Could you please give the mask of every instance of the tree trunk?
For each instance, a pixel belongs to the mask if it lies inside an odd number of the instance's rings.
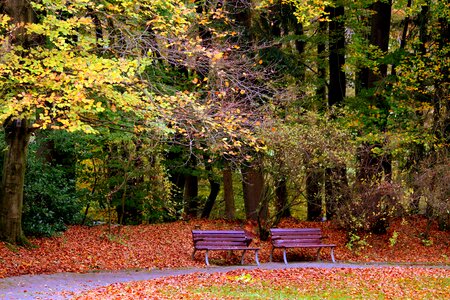
[[[230,220],[234,220],[235,218],[235,211],[236,213],[235,206],[234,195],[233,186],[232,169],[228,166],[230,165],[225,165],[223,171],[223,177],[224,193],[225,211],[225,215],[226,219]]]
[[[320,38],[319,36],[320,41],[318,43],[317,47],[317,51],[318,57],[317,62],[318,84],[316,90],[316,95],[317,99],[320,104],[320,109],[324,109],[326,105],[325,103],[326,95],[326,50],[325,37],[327,26],[327,22],[321,21],[319,24],[319,32]]]
[[[341,105],[346,95],[346,75],[343,69],[345,62],[345,22],[344,17],[345,11],[343,6],[338,6],[327,8],[330,14],[329,31],[329,79],[328,102],[329,107],[337,105]],[[326,218],[330,219],[334,216],[339,200],[347,198],[348,186],[346,175],[346,166],[339,166],[326,169],[325,186]]]
[[[376,1],[371,7],[374,13],[371,17],[371,30],[369,40],[370,44],[375,46],[385,53],[388,51],[391,20],[392,0],[387,1]],[[381,148],[385,145],[363,144],[359,153],[361,167],[360,168],[358,178],[368,180],[379,179],[390,180],[392,170],[390,157],[385,155],[383,156],[376,155],[370,151],[375,147]],[[356,93],[360,94],[364,89],[371,89],[376,88],[387,75],[387,65],[383,63],[379,65],[378,72],[365,68],[358,74],[360,75],[359,82],[360,86]],[[386,98],[381,92],[376,93],[372,93],[367,99],[369,103],[375,105],[383,112],[378,125],[381,132],[385,131],[387,124],[387,118],[390,108]]]
[[[27,148],[30,136],[30,132],[27,126],[27,121],[23,119],[15,120],[9,119],[3,124],[5,131],[5,138],[7,146],[5,154],[0,191],[0,239],[15,244],[29,244],[23,233],[21,224],[22,218],[23,194]],[[27,49],[33,42],[33,36],[27,35],[26,30],[24,25],[35,21],[36,17],[29,0],[3,0],[0,5],[0,14],[6,14],[11,18],[16,27],[11,33],[9,40],[11,44],[21,46]]]
[[[0,193],[0,239],[13,244],[28,244],[22,230],[22,218],[23,192],[26,164],[26,160],[27,148],[30,136],[26,120],[16,120],[5,127],[5,138],[7,146],[4,160]]]
[[[323,179],[323,172],[318,169],[313,169],[308,171],[306,181],[306,187],[307,209],[307,221],[317,221],[321,220],[322,214],[322,202],[321,183]]]
[[[345,62],[345,23],[343,19],[344,15],[344,6],[339,6],[334,8],[329,9],[330,13],[329,32],[329,78],[328,103],[330,107],[336,104],[341,104],[346,95],[346,75],[343,69]]]
[[[210,214],[215,203],[215,202],[220,190],[220,184],[214,177],[212,168],[210,164],[206,163],[205,169],[208,171],[208,179],[210,186],[210,192],[207,199],[201,215],[202,218],[209,218]]]
[[[253,165],[242,168],[242,174],[243,178],[242,182],[243,186],[243,190],[244,202],[246,214],[246,219],[251,220],[257,221],[260,217],[264,218],[264,216],[267,212],[266,205],[263,201],[264,185],[264,178],[261,166],[257,163],[253,163]]]
[[[281,179],[278,183],[275,188],[276,200],[276,204],[277,214],[279,214],[280,218],[284,218],[291,217],[291,213],[288,201],[287,183],[286,179]]]
[[[388,51],[390,33],[392,1],[388,0],[389,1],[378,1],[371,5],[371,9],[374,13],[370,19],[370,23],[371,29],[369,39],[370,44],[378,47],[381,51],[386,52]],[[377,83],[387,75],[387,65],[382,63],[379,67],[379,72],[376,73],[366,67],[359,71],[358,74],[356,89],[356,95],[361,94],[366,89],[375,87]]]
[[[450,144],[450,102],[449,98],[450,80],[450,69],[447,64],[444,64],[440,71],[441,79],[436,81],[434,85],[436,90],[433,101],[434,107],[434,126],[437,137],[443,140],[446,144]],[[437,40],[440,51],[444,51],[445,47],[449,47],[450,37],[450,23],[448,19],[449,18],[439,17],[438,22],[440,28],[439,32],[439,36]],[[449,1],[447,0],[445,5],[450,6]]]
[[[185,212],[188,217],[192,217],[196,219],[198,211],[199,207],[198,198],[198,177],[194,175],[190,174],[186,176],[184,191]]]
[[[400,49],[404,50],[406,46],[407,36],[410,21],[410,17],[409,15],[405,18],[403,26],[402,35],[400,42]],[[396,75],[396,63],[392,64],[391,75]],[[412,0],[408,0],[406,8],[409,9],[410,9],[412,4]]]

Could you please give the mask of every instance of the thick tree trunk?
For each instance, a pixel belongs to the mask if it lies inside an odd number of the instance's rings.
[[[447,144],[450,143],[450,102],[449,98],[450,80],[450,69],[447,64],[444,64],[440,71],[441,79],[436,81],[434,85],[436,90],[433,101],[434,103],[434,125],[436,134],[439,138],[444,140]],[[450,41],[450,22],[447,18],[442,17],[438,19],[440,30],[439,29],[438,45],[440,50],[443,51],[445,46],[447,48]],[[447,6],[450,6],[450,1],[446,1]]]
[[[220,183],[214,180],[210,179],[209,178],[210,188],[210,192],[206,201],[201,217],[204,218],[209,218],[210,215],[213,208],[218,195],[220,191]]]
[[[264,185],[264,178],[261,166],[255,162],[252,166],[249,166],[242,169],[242,174],[243,178],[242,182],[243,186],[243,190],[244,202],[246,214],[246,218],[250,220],[258,221],[259,218],[264,218],[267,212],[266,205],[263,201]]]
[[[202,212],[201,217],[204,218],[209,218],[209,217],[214,205],[220,190],[220,183],[216,180],[215,179],[213,175],[213,171],[212,166],[206,163],[205,169],[208,171],[208,179],[210,186],[210,192],[207,199]]]
[[[345,34],[344,9],[343,5],[330,9],[329,35],[329,80],[328,103],[330,107],[336,104],[341,104],[346,95],[346,75],[343,69],[345,62]]]
[[[386,52],[388,51],[390,33],[392,1],[388,0],[389,1],[378,1],[371,5],[371,10],[375,13],[371,16],[370,23],[371,29],[369,39],[370,44],[378,47],[381,51]],[[358,72],[356,91],[357,96],[360,94],[366,89],[375,87],[377,83],[387,75],[387,65],[382,63],[379,67],[379,71],[375,73],[367,68],[364,68]]]
[[[280,218],[284,218],[291,217],[291,213],[288,201],[287,180],[283,179],[278,182],[278,183],[275,188],[276,200],[276,204],[277,214],[279,214]]]
[[[371,17],[371,30],[369,40],[370,44],[375,46],[384,53],[388,52],[391,21],[392,0],[386,1],[376,1],[371,7],[374,13]],[[381,148],[385,145],[364,144],[361,148],[359,153],[360,163],[361,164],[358,177],[365,180],[378,179],[390,180],[392,168],[391,165],[391,158],[388,156],[380,156],[374,155],[370,150],[377,146]],[[387,75],[387,64],[380,64],[378,68],[378,72],[365,68],[358,74],[360,75],[359,82],[360,86],[357,91],[357,95],[365,89],[369,89],[376,88]],[[380,131],[385,131],[387,124],[387,118],[390,108],[386,98],[382,93],[374,93],[367,98],[370,104],[377,106],[383,112],[378,125]]]
[[[26,163],[27,148],[30,136],[27,126],[26,120],[17,120],[5,127],[5,138],[7,146],[5,154],[0,192],[0,239],[13,244],[28,244],[22,230],[22,218],[23,192]]]
[[[27,120],[7,120],[3,125],[5,129],[5,137],[7,148],[4,161],[0,191],[0,239],[15,244],[27,244],[28,242],[23,233],[21,224],[22,218],[23,194],[24,181],[26,164],[26,156],[30,133],[27,124]],[[29,0],[5,0],[0,2],[0,14],[5,14],[9,16],[16,27],[11,33],[9,40],[11,44],[21,46],[27,49],[33,42],[33,36],[27,35],[24,25],[35,21],[36,17]]]
[[[341,105],[346,95],[346,75],[343,69],[345,62],[345,22],[344,17],[345,11],[343,6],[338,6],[327,8],[330,14],[329,31],[329,80],[328,103],[329,107],[337,105]],[[334,215],[338,201],[347,198],[348,185],[345,165],[326,169],[325,184],[325,189],[326,215],[327,219],[331,219]]]
[[[235,206],[234,195],[233,186],[232,169],[227,165],[224,166],[223,173],[224,197],[225,207],[225,215],[226,219],[230,220],[234,220],[235,218],[236,211]]]

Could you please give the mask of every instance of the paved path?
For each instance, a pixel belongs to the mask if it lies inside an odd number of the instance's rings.
[[[219,272],[225,272],[238,269],[245,269],[249,270],[258,268],[256,265],[249,265],[243,266],[238,265],[234,266],[215,266],[204,268],[174,269],[156,270],[141,270],[107,271],[86,273],[82,274],[76,273],[61,273],[46,275],[27,275],[0,279],[0,299],[10,300],[17,299],[68,299],[61,293],[68,292],[74,292],[76,293],[115,283],[122,282],[146,280],[169,276],[183,275],[198,272],[210,273]],[[356,268],[391,267],[399,265],[377,263],[363,264],[339,263],[313,262],[303,262],[301,263],[291,263],[287,266],[282,263],[263,263],[259,268],[263,269],[302,268]],[[443,268],[450,269],[450,266],[411,265],[405,264],[399,266],[409,267]]]

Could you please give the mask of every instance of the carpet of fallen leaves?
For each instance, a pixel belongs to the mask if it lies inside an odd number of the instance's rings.
[[[197,273],[173,277],[169,277],[146,281],[115,284],[93,290],[73,297],[78,300],[103,299],[248,299],[249,295],[254,299],[270,299],[270,296],[278,296],[277,291],[284,291],[285,299],[304,297],[318,299],[355,299],[450,299],[450,290],[448,286],[450,275],[450,270],[388,267],[388,268],[354,269],[345,268],[321,269],[308,268],[275,270],[237,270],[224,273],[207,274]]]
[[[257,240],[255,232],[257,227],[249,223],[230,222],[221,220],[193,220],[162,224],[114,227],[111,235],[107,226],[90,227],[74,226],[58,237],[34,239],[30,241],[36,246],[30,249],[14,247],[0,242],[0,278],[20,275],[65,272],[85,272],[99,270],[114,270],[123,269],[200,267],[204,266],[204,253],[198,251],[193,261],[191,257],[192,251],[191,229],[245,229],[254,236],[254,245],[260,247],[260,262],[269,262],[270,242]],[[436,224],[430,224],[428,238],[423,235],[427,228],[427,221],[419,216],[406,219],[399,219],[392,222],[387,234],[361,236],[361,241],[352,249],[347,248],[348,237],[345,231],[338,229],[332,222],[301,222],[291,219],[284,220],[278,227],[321,227],[326,237],[326,241],[337,245],[335,253],[337,261],[356,262],[411,262],[435,264],[450,264],[450,232],[438,231]],[[230,255],[216,251],[210,254],[210,261],[217,265],[239,264],[239,253]],[[289,261],[306,261],[315,259],[315,249],[293,249],[287,253]],[[249,252],[246,256],[246,263],[254,264],[254,254]],[[330,260],[328,249],[322,249],[322,260]],[[281,250],[275,250],[274,261],[282,261]]]

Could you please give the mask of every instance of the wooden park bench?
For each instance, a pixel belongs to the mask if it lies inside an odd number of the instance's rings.
[[[272,263],[273,253],[275,248],[283,248],[283,258],[286,265],[288,264],[286,256],[286,248],[318,248],[317,255],[317,260],[320,260],[320,250],[323,248],[331,248],[331,259],[335,264],[334,249],[336,245],[332,244],[328,244],[322,243],[322,233],[320,228],[291,228],[287,229],[279,228],[270,228],[272,247],[270,255],[270,260]]]
[[[192,230],[192,233],[194,249],[192,256],[193,261],[196,250],[206,250],[205,257],[206,265],[210,266],[209,265],[208,255],[208,251],[219,250],[231,251],[236,250],[242,250],[241,265],[244,261],[244,256],[247,250],[255,251],[255,260],[257,265],[260,265],[258,258],[258,254],[259,248],[249,247],[252,240],[246,235],[245,231],[241,230]]]

